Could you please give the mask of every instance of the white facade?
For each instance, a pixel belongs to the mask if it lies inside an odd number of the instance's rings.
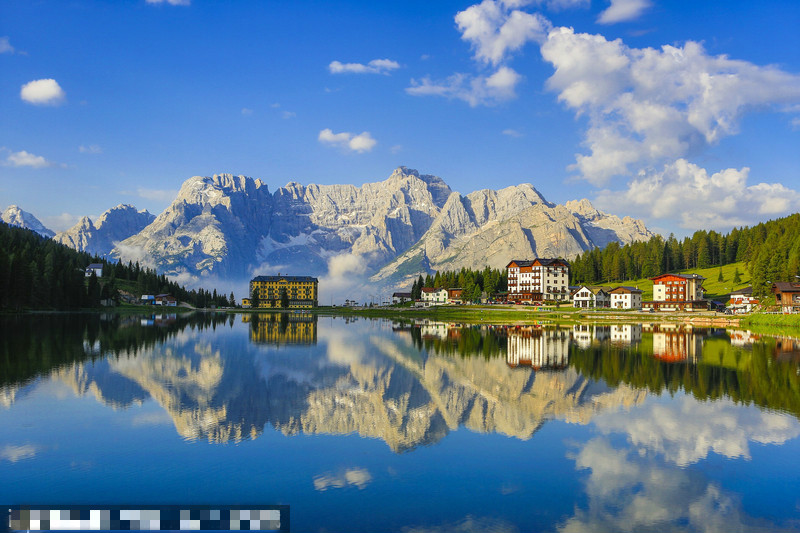
[[[523,366],[529,366],[535,369],[556,368],[563,368],[568,365],[569,359],[570,332],[565,330],[553,331],[535,331],[531,333],[509,333],[507,348],[507,364],[512,367]]]
[[[629,287],[618,287],[609,291],[611,299],[610,302],[610,307],[613,309],[642,309],[642,291],[638,289]]]
[[[590,287],[583,285],[574,293],[572,298],[574,307],[581,308],[598,308],[609,307],[610,301],[609,294],[603,289],[599,287]]]
[[[610,338],[611,342],[621,344],[631,344],[640,342],[642,337],[642,326],[639,324],[621,324],[619,325],[612,325],[610,328]]]
[[[567,262],[559,259],[537,259],[533,260],[514,260],[507,265],[508,275],[508,290],[510,299],[519,300],[532,300],[534,295],[541,295],[541,300],[555,300],[562,301],[569,300],[569,266]]]
[[[430,305],[444,304],[447,303],[448,297],[448,293],[447,289],[441,288],[443,289],[423,288],[421,294],[423,303],[427,306]]]

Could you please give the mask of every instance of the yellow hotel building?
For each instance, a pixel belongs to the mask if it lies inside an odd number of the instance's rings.
[[[250,303],[253,308],[284,308],[283,299],[287,300],[287,307],[291,309],[304,309],[318,307],[318,278],[303,276],[257,276],[250,281]]]

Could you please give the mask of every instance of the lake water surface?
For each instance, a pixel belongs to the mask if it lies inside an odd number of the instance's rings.
[[[404,531],[410,533],[456,531],[800,531],[800,340],[729,330],[657,325],[503,327],[287,315],[116,316],[48,315],[0,318],[0,504],[231,505],[289,504],[292,531]]]

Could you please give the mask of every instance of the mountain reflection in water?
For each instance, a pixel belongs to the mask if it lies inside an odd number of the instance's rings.
[[[50,485],[51,469],[68,495],[84,476],[101,485],[117,469],[138,483],[110,495],[140,496],[168,478],[160,497],[182,491],[209,502],[223,493],[242,498],[277,497],[291,503],[298,530],[411,531],[479,530],[642,531],[797,529],[796,451],[800,427],[800,380],[797,338],[763,336],[752,332],[672,324],[480,325],[332,318],[300,313],[220,315],[41,315],[0,318],[0,417],[8,429],[0,438],[0,473],[34,496]],[[383,514],[328,524],[344,501],[348,508],[381,508]],[[64,424],[81,428],[62,440],[57,419],[34,411],[38,406],[64,413]],[[112,426],[92,432],[86,420],[90,415]],[[306,505],[320,506],[324,523]],[[424,512],[409,519],[408,505]],[[95,497],[101,489],[85,488],[83,493]],[[230,486],[228,468],[238,472]]]
[[[26,327],[35,329],[37,321],[48,323],[13,349],[30,357],[4,373],[0,399],[6,405],[13,403],[24,380],[35,374],[48,375],[69,385],[78,395],[92,394],[99,402],[117,409],[140,404],[149,396],[165,409],[181,437],[220,443],[258,437],[267,423],[288,435],[300,433],[350,434],[382,439],[397,453],[436,442],[460,426],[483,433],[495,432],[527,440],[550,418],[585,424],[602,410],[641,403],[647,394],[682,389],[706,400],[720,397],[800,414],[796,365],[781,362],[796,351],[797,341],[759,337],[741,332],[673,325],[476,326],[429,322],[394,324],[392,335],[362,335],[342,326],[329,329],[324,345],[311,350],[299,348],[317,345],[318,318],[311,314],[247,314],[238,318],[249,326],[251,344],[231,344],[229,338],[206,334],[205,330],[234,325],[234,315],[126,317],[85,317],[79,329],[76,322],[53,328],[54,317],[28,318]],[[58,344],[60,358],[52,362],[43,355],[48,346]],[[5,344],[8,359],[14,342]]]

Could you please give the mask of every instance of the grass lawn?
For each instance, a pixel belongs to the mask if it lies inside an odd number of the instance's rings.
[[[743,262],[703,269],[691,269],[675,272],[681,274],[697,274],[706,278],[702,286],[706,289],[706,299],[713,300],[725,300],[727,295],[736,290],[744,288],[750,285],[751,277]],[[598,283],[597,285],[612,287],[623,286],[630,286],[637,287],[643,291],[642,298],[645,301],[653,299],[653,284],[652,280],[645,278],[641,279],[609,283]],[[737,268],[740,275],[740,282],[735,284],[733,282]],[[720,269],[722,273],[722,281],[719,281]]]

